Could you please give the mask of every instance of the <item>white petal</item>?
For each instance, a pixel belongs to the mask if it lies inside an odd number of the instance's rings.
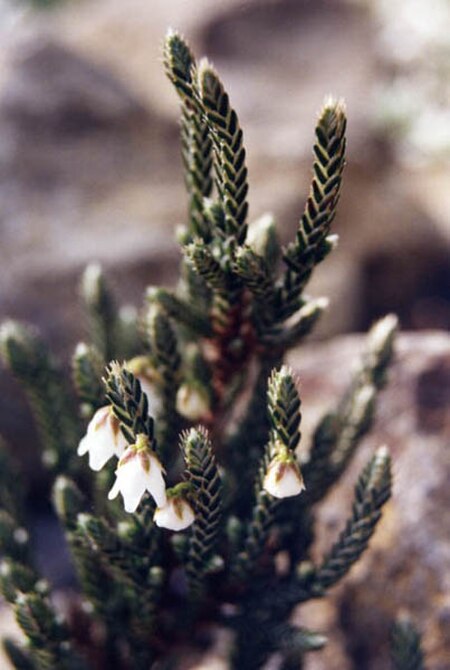
[[[85,435],[81,440],[78,447],[77,452],[78,455],[82,456],[86,454],[89,450],[89,436]]]
[[[138,457],[134,457],[119,467],[118,470],[117,475],[120,481],[122,494],[125,496],[133,493],[133,491],[138,490],[143,494],[146,489],[146,476],[140,464]]]
[[[94,438],[93,440],[89,435],[89,439],[94,442],[93,446],[89,450],[89,466],[92,470],[97,471],[101,470],[109,459],[114,455],[114,450],[112,447],[111,443],[104,443],[106,442],[96,443]]]
[[[142,468],[140,464],[140,459],[136,456],[118,468],[116,475],[118,480],[124,503],[125,511],[134,513],[146,489],[147,481],[147,475]]]
[[[119,479],[117,477],[111,489],[108,494],[108,500],[112,500],[116,498],[120,491]]]
[[[143,492],[138,490],[133,490],[126,493],[128,494],[122,493],[123,496],[124,508],[127,513],[134,513],[139,505],[142,497]]]
[[[103,425],[106,425],[108,416],[111,410],[111,406],[107,405],[100,408],[95,412],[88,425],[87,430],[87,434],[95,433],[100,430]]]
[[[162,467],[159,461],[156,457],[150,456],[150,471],[146,475],[146,488],[154,499],[158,507],[163,507],[167,502],[165,481],[162,472]]]
[[[190,505],[184,501],[178,501],[178,511],[175,507],[175,504],[173,500],[169,500],[165,506],[157,508],[154,515],[154,522],[160,527],[166,528],[171,530],[178,531],[185,529],[193,523],[195,519],[194,513]]]
[[[89,452],[89,466],[96,471],[100,470],[111,457],[116,454],[117,433],[114,428],[110,406],[104,406],[95,413],[88,426],[86,435],[82,439],[79,444],[77,452],[81,456]],[[120,446],[123,446],[121,441]]]
[[[114,435],[114,454],[119,458],[122,456],[125,450],[129,446],[128,442],[120,430],[119,432]]]
[[[282,473],[280,476],[280,463],[275,463],[270,465],[267,473],[264,479],[263,488],[274,497],[281,498],[295,496],[301,493],[305,488],[304,484],[301,477],[296,470],[294,466],[287,466],[282,469]]]

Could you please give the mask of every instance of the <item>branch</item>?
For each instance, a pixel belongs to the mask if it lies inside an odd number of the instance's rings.
[[[191,592],[197,598],[203,590],[203,579],[209,570],[213,553],[217,543],[222,515],[222,484],[217,465],[207,432],[203,428],[192,429],[182,436],[181,446],[186,464],[186,478],[192,487],[192,498],[195,514],[195,521],[190,531],[186,562],[186,571]]]
[[[72,402],[65,388],[61,374],[51,357],[46,346],[34,330],[13,321],[3,322],[0,332],[0,352],[5,363],[24,388],[37,424],[43,448],[43,463],[55,471],[75,471],[79,465],[75,449],[79,439],[79,426],[72,410]]]
[[[284,282],[282,318],[286,318],[292,314],[301,306],[300,295],[314,268],[334,248],[336,240],[333,236],[329,236],[330,227],[335,215],[340,194],[341,180],[345,162],[345,144],[346,117],[343,104],[330,99],[325,104],[320,114],[316,129],[316,141],[314,147],[313,179],[304,212],[300,221],[295,242],[289,244],[284,253],[283,258],[288,267]]]
[[[381,516],[381,509],[391,494],[391,470],[390,459],[387,449],[383,447],[378,450],[361,474],[355,488],[355,498],[352,510],[352,515],[338,540],[315,573],[311,588],[314,593],[321,594],[327,589],[336,584],[350,569],[365,550],[379,520]]]
[[[209,225],[204,213],[204,198],[211,194],[212,186],[211,170],[212,166],[212,144],[208,127],[193,86],[193,74],[195,70],[195,59],[187,44],[177,32],[169,31],[164,44],[164,63],[167,76],[173,84],[181,100],[181,138],[183,163],[185,171],[185,181],[189,196],[189,238],[197,236],[208,241],[210,236]]]
[[[243,134],[240,128],[236,112],[230,105],[228,96],[216,72],[207,61],[203,60],[199,65],[198,76],[198,87],[201,100],[213,140],[217,189],[224,209],[225,217],[225,225],[224,234],[236,236],[237,241],[242,244],[245,239],[247,226],[246,221],[248,209],[247,196],[248,189],[247,178],[247,169],[245,163],[245,150],[243,144]]]

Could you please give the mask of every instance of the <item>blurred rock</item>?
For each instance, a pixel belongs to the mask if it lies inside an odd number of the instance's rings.
[[[354,668],[360,670],[384,670],[389,666],[387,645],[390,625],[400,610],[407,610],[422,632],[429,670],[447,670],[450,651],[448,628],[450,617],[450,544],[448,540],[450,525],[450,462],[448,450],[450,435],[450,335],[430,332],[431,333],[400,335],[397,358],[386,389],[382,393],[374,429],[365,439],[343,479],[322,504],[318,514],[319,533],[315,549],[317,558],[327,551],[340,531],[350,510],[352,490],[360,469],[379,445],[387,444],[392,452],[394,475],[394,492],[367,552],[340,585],[331,591],[331,599],[302,607],[299,614],[302,625],[321,628],[321,632],[330,636],[331,649],[336,649],[324,665],[319,653],[306,666],[307,670],[327,668]],[[324,345],[312,345],[292,355],[291,361],[298,372],[303,393],[303,422],[304,444],[319,416],[334,404],[348,382],[353,363],[364,342],[362,337],[352,336],[338,339]],[[350,663],[336,664],[333,659],[345,658],[346,654]]]
[[[20,57],[14,65],[16,75],[2,90],[2,114],[17,130],[27,133],[36,131],[41,139],[49,134],[63,137],[75,134],[83,135],[105,128],[122,128],[146,118],[146,110],[137,98],[107,70],[95,65],[54,41],[37,38],[25,44]]]

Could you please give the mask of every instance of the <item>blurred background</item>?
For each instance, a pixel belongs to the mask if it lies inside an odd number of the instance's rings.
[[[349,122],[348,162],[335,230],[340,236],[340,247],[317,272],[310,288],[312,294],[330,296],[332,305],[314,337],[321,340],[367,328],[375,318],[391,310],[399,315],[403,330],[448,330],[450,323],[450,0],[125,0],[0,0],[0,315],[22,319],[38,326],[64,360],[84,333],[77,298],[78,279],[87,261],[100,261],[110,275],[120,300],[138,305],[148,283],[169,284],[176,280],[178,253],[173,233],[186,211],[178,133],[178,100],[163,72],[160,47],[168,26],[181,30],[198,55],[206,54],[218,69],[240,118],[248,151],[250,219],[273,211],[284,239],[292,238],[308,191],[315,117],[327,93],[346,100]],[[0,377],[2,434],[28,454],[30,472],[36,461],[27,415],[10,380]],[[444,383],[450,385],[448,368]]]

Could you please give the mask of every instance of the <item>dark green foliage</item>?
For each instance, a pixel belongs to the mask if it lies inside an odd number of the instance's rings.
[[[330,100],[324,106],[320,114],[316,128],[316,141],[314,147],[314,157],[313,176],[310,191],[300,223],[295,242],[289,244],[284,253],[283,258],[288,267],[284,283],[284,315],[289,316],[298,306],[296,295],[306,284],[315,265],[323,260],[333,248],[335,241],[335,236],[329,236],[330,227],[335,215],[340,193],[341,182],[345,161],[345,143],[346,118],[343,104]]]
[[[300,437],[299,427],[301,418],[300,409],[300,400],[292,374],[284,365],[280,371],[274,371],[269,381],[267,397],[268,412],[271,429],[270,438],[261,459],[255,487],[255,499],[251,518],[247,525],[241,550],[238,555],[234,570],[237,575],[242,579],[255,570],[257,562],[263,554],[268,538],[270,529],[275,519],[275,513],[280,501],[269,494],[264,487],[264,481],[271,459],[283,444],[295,459],[295,450],[298,444]]]
[[[208,337],[212,335],[212,329],[211,324],[207,316],[200,312],[193,306],[164,289],[151,287],[147,292],[147,298],[149,302],[158,304],[165,310],[168,315],[194,333],[204,337]]]
[[[117,363],[111,363],[108,369],[108,374],[105,379],[106,397],[110,403],[117,418],[120,422],[121,430],[130,444],[134,443],[137,434],[144,434],[149,438],[150,442],[154,442],[154,421],[148,412],[149,408],[147,396],[142,391],[140,382],[129,370]]]
[[[0,554],[21,563],[28,563],[29,551],[29,538],[26,530],[17,525],[16,519],[3,509],[0,509]]]
[[[104,368],[104,363],[100,354],[93,345],[89,346],[84,343],[79,343],[76,348],[72,360],[73,381],[81,404],[81,411],[83,415],[89,418],[105,403],[104,394],[104,388],[101,380]]]
[[[7,321],[2,326],[0,332],[0,352],[4,362],[21,383],[26,393],[38,427],[43,448],[43,459],[46,465],[57,472],[70,470],[78,465],[73,458],[75,448],[79,438],[78,421],[72,410],[71,400],[65,388],[61,374],[40,337],[30,328],[13,321]]]
[[[150,356],[156,371],[156,386],[160,392],[161,402],[161,409],[157,417],[157,435],[161,453],[167,458],[170,452],[174,453],[173,447],[180,429],[180,420],[176,408],[176,398],[180,380],[180,367],[181,361],[178,349],[177,337],[170,321],[162,310],[154,306],[149,309],[145,319],[146,333],[150,352]]]
[[[200,275],[211,289],[220,292],[227,293],[229,277],[220,263],[214,256],[210,248],[198,242],[194,242],[186,247],[186,256],[193,266],[197,274]]]
[[[27,593],[32,592],[36,585],[36,573],[29,567],[21,563],[19,559],[13,556],[12,559],[4,559],[0,564],[0,590],[3,596],[9,603],[14,604],[18,592]]]
[[[212,166],[212,143],[206,120],[202,115],[193,80],[196,76],[194,57],[189,48],[177,33],[170,33],[166,39],[164,49],[164,62],[167,75],[172,82],[181,100],[181,134],[182,154],[185,173],[186,186],[189,196],[189,220],[187,241],[193,237],[199,236],[207,241],[209,237],[209,225],[204,212],[204,198],[211,194],[212,186],[211,170]]]
[[[52,603],[49,588],[33,567],[14,465],[0,446],[0,590],[12,606],[27,642],[22,648],[7,640],[3,643],[13,666],[22,670],[147,670],[176,669],[190,648],[203,650],[221,626],[234,632],[229,666],[235,670],[259,670],[278,652],[283,670],[300,670],[306,653],[319,650],[327,641],[321,633],[295,627],[289,618],[297,604],[326,595],[365,551],[391,491],[390,457],[384,448],[376,452],[357,482],[351,516],[329,553],[315,565],[311,550],[315,537],[315,506],[337,482],[373,421],[377,398],[392,358],[397,319],[388,316],[371,330],[366,349],[342,399],[318,422],[309,450],[302,445],[303,463],[298,462],[301,404],[294,373],[282,363],[286,352],[308,335],[327,306],[327,300],[303,294],[314,269],[337,244],[330,232],[338,201],[345,158],[345,114],[343,104],[327,100],[317,122],[312,185],[295,239],[282,251],[271,216],[248,222],[246,155],[238,117],[215,70],[204,60],[198,65],[181,35],[169,31],[164,47],[165,70],[181,101],[181,141],[189,214],[187,224],[178,234],[182,250],[181,279],[174,291],[153,287],[147,289],[145,310],[118,310],[100,266],[90,266],[83,277],[82,292],[89,323],[89,343],[78,345],[71,366],[80,406],[78,410],[44,344],[32,330],[8,321],[0,331],[2,357],[25,388],[40,427],[45,460],[59,476],[53,486],[53,502],[67,538],[82,597],[72,599],[68,621],[64,621]],[[399,624],[394,632],[393,657],[398,670],[422,669],[419,641],[413,630]],[[107,463],[92,483],[78,472],[84,462],[75,456],[79,435],[77,414],[88,420],[102,407],[102,420],[89,422],[84,448]],[[121,430],[128,444],[110,437]]]
[[[186,479],[192,487],[192,496],[195,506],[196,518],[190,532],[186,554],[186,571],[190,589],[193,595],[198,595],[202,588],[204,576],[210,568],[214,550],[217,542],[222,512],[222,485],[211,443],[205,430],[193,429],[189,433],[183,434],[181,446],[186,465]]]
[[[91,342],[100,353],[104,361],[110,361],[116,352],[117,324],[117,318],[115,302],[100,265],[94,264],[88,266],[84,273],[81,284],[81,295],[85,305],[88,318],[88,329]]]
[[[286,446],[290,451],[294,453],[300,439],[300,435],[299,428],[301,419],[300,408],[300,400],[292,372],[286,367],[282,367],[279,372],[273,372],[268,387],[268,410],[272,432],[272,441],[278,440]]]
[[[31,659],[29,654],[24,647],[17,644],[9,638],[3,638],[3,647],[6,655],[13,668],[16,670],[37,670],[36,666]]]
[[[38,593],[29,593],[27,594],[19,594],[16,599],[14,609],[17,621],[28,639],[30,645],[31,657],[39,670],[53,670],[57,668],[63,670],[86,670],[87,667],[81,658],[72,650],[68,637],[68,631],[56,616],[49,602]]]
[[[216,72],[207,61],[203,60],[200,65],[198,73],[198,88],[202,106],[205,112],[214,148],[216,183],[217,188],[224,213],[224,225],[223,234],[228,235],[236,235],[238,242],[243,243],[246,233],[246,219],[248,211],[247,195],[248,191],[247,176],[247,169],[245,163],[245,150],[243,144],[243,134],[240,128],[236,112],[230,105],[228,96]]]
[[[23,487],[18,485],[20,478],[20,474],[19,469],[16,463],[10,455],[10,449],[0,435],[0,508],[6,512],[17,521],[22,520],[24,513],[24,491]]]
[[[307,497],[309,503],[316,502],[324,496],[346,468],[360,440],[372,425],[377,395],[381,387],[393,355],[393,343],[397,328],[397,319],[391,315],[376,323],[370,331],[366,347],[359,366],[354,374],[350,384],[334,412],[325,415],[317,427],[313,439],[309,460],[304,467],[304,474],[307,485]]]
[[[421,637],[411,621],[406,617],[399,617],[393,626],[391,640],[391,653],[393,670],[425,670],[423,653],[421,647]]]
[[[389,454],[385,448],[381,448],[364,469],[359,478],[355,488],[355,497],[352,510],[352,515],[336,542],[317,570],[311,585],[312,592],[320,592],[336,584],[347,572],[365,550],[379,520],[381,515],[381,509],[391,494],[391,471]]]
[[[78,528],[78,516],[86,508],[86,500],[77,487],[72,481],[64,477],[59,477],[55,483],[53,491],[53,500],[55,508],[65,529],[73,560],[84,597],[89,601],[96,616],[111,625],[115,622],[111,615],[108,601],[112,592],[112,585],[100,562],[98,553],[92,547]]]

